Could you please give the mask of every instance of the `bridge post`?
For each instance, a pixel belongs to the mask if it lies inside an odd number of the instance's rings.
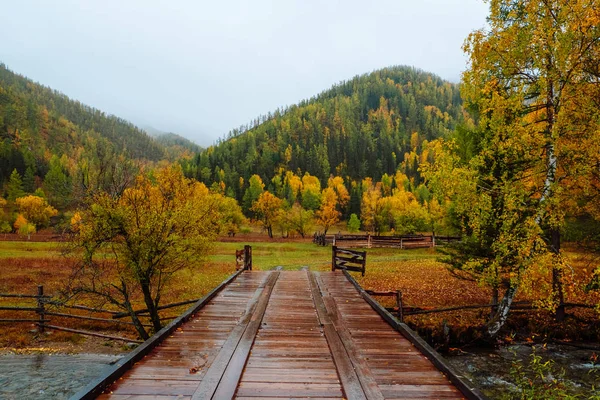
[[[252,270],[252,251],[251,246],[245,244],[244,249],[244,270]]]
[[[332,247],[332,259],[331,270],[334,271],[335,271],[336,261],[336,254],[337,248],[335,244],[335,242]]]

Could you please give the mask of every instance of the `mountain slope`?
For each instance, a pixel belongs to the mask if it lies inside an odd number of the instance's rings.
[[[251,126],[232,131],[227,139],[197,155],[193,162],[185,164],[186,173],[208,183],[223,181],[228,188],[233,188],[239,200],[244,190],[239,183],[242,177],[245,183],[252,174],[258,174],[266,183],[282,169],[303,173],[308,172],[324,182],[332,173],[353,181],[369,177],[378,178],[385,173],[392,174],[401,166],[406,154],[418,152],[423,141],[437,138],[449,134],[464,118],[458,86],[445,81],[434,75],[409,67],[400,66],[383,69],[342,82],[306,101],[258,119]],[[413,176],[417,169],[413,166]]]
[[[201,151],[202,147],[182,136],[175,133],[162,131],[150,126],[144,126],[143,129],[159,143],[169,149],[170,154],[182,156],[188,153],[197,153]]]
[[[4,64],[0,64],[0,185],[6,181],[12,170],[16,169],[22,176],[29,167],[41,180],[48,170],[50,161],[53,156],[70,160],[67,164],[74,164],[75,158],[85,150],[99,141],[129,158],[152,161],[158,161],[166,157],[165,147],[149,136],[145,132],[129,122],[70,99],[59,92],[34,82],[9,70]]]

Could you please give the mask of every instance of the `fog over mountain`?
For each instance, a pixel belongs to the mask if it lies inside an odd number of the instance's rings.
[[[0,60],[13,70],[89,105],[129,120],[140,126],[152,126],[159,130],[181,134],[201,145],[207,145],[230,130],[278,107],[293,104],[355,75],[392,65],[412,65],[454,82],[458,81],[466,62],[461,50],[462,42],[469,32],[484,26],[487,5],[479,0],[430,0],[415,2],[385,0],[371,3],[354,0],[322,2],[316,0],[195,2],[190,0],[171,2],[152,0],[85,2],[74,0],[43,1],[23,0],[4,4],[0,35],[6,39],[0,49]]]

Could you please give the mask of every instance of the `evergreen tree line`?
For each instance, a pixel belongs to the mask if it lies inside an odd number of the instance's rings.
[[[258,118],[251,125],[231,131],[227,139],[198,154],[191,160],[181,161],[185,174],[209,185],[217,183],[225,187],[226,194],[242,203],[252,175],[257,174],[267,185],[267,189],[274,190],[272,180],[283,171],[291,171],[301,177],[306,173],[317,178],[324,187],[331,175],[342,177],[350,192],[353,182],[357,183],[368,177],[379,180],[383,174],[394,175],[400,168],[417,187],[421,182],[416,160],[421,154],[422,144],[437,138],[447,136],[465,119],[458,86],[445,81],[434,75],[409,67],[390,67],[345,81],[310,99],[295,105]]]

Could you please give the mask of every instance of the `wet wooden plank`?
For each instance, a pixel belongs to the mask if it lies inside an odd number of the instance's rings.
[[[230,361],[214,394],[214,399],[227,399],[232,398],[235,393],[237,385],[239,381],[253,345],[258,331],[261,324],[273,290],[279,276],[280,272],[274,271],[271,275],[258,303],[255,311],[252,315],[251,319]],[[194,400],[202,398],[194,396]]]
[[[283,271],[275,287],[242,377],[235,398],[251,398],[255,399],[282,398],[339,399],[344,396],[337,371],[315,309],[306,271]]]
[[[429,359],[406,338],[391,326],[365,302],[361,295],[343,273],[335,272],[319,273],[319,283],[328,307],[331,311],[337,310],[339,330],[349,333],[345,337],[346,343],[351,342],[348,347],[357,360],[368,368],[372,378],[385,398],[464,398],[463,394],[433,365]]]
[[[308,272],[311,290],[316,309],[320,320],[333,358],[338,371],[344,392],[348,399],[367,399],[367,395],[364,390],[358,377],[351,360],[329,316],[321,295],[316,279],[313,273]]]
[[[260,324],[270,297],[272,289],[279,276],[279,272],[271,272],[263,285],[261,284],[248,304],[244,315],[240,321],[233,329],[230,335],[213,362],[206,372],[203,380],[193,393],[193,400],[217,398],[231,398],[236,387],[257,330],[256,323]],[[220,393],[228,390],[232,391],[231,395]]]
[[[195,390],[236,324],[244,315],[251,299],[260,285],[264,283],[269,272],[243,272],[232,282],[215,296],[201,309],[192,314],[187,322],[168,336],[146,356],[140,360],[119,380],[110,387],[103,398],[109,398],[111,391],[113,396],[130,396],[126,398],[150,398],[154,395],[167,399],[172,397],[191,396]],[[162,388],[156,388],[149,383],[154,380],[161,383]],[[234,303],[228,302],[232,296],[239,300]],[[183,386],[172,385],[168,382],[181,382]],[[223,313],[214,319],[215,313]]]
[[[230,399],[333,399],[460,398],[464,397],[416,346],[379,315],[344,274],[337,272],[318,273],[318,278],[307,271],[255,272],[244,273],[220,293],[134,366],[100,398],[155,400],[186,399]],[[269,278],[270,274],[279,274],[279,278]]]
[[[344,319],[333,298],[327,291],[320,290],[324,285],[321,280],[320,275],[313,273],[325,306],[338,335],[343,343],[349,358],[356,372],[362,387],[368,399],[373,400],[383,400],[384,396],[380,390],[367,362],[365,362],[365,353],[360,353],[353,339]],[[388,352],[390,351],[389,347],[384,343],[380,341],[379,345]]]

